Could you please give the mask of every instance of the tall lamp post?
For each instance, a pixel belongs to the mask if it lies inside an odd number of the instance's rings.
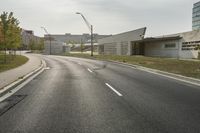
[[[93,25],[90,24],[86,19],[82,13],[78,12],[75,13],[80,15],[81,15],[81,16],[85,22],[91,33],[91,56],[93,56]]]
[[[48,36],[49,37],[50,47],[50,56],[51,54],[51,36],[48,32],[45,27],[41,27],[45,32]]]

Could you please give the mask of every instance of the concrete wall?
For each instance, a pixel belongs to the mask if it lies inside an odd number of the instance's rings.
[[[198,58],[198,51],[181,51],[180,54],[180,58],[187,59]]]
[[[143,39],[146,29],[147,28],[142,28],[140,29],[139,29],[123,33],[119,34],[104,38],[98,40],[98,44],[101,45],[104,45],[104,47],[103,51],[99,51],[99,54],[108,54],[125,55],[131,55],[131,41],[134,41]],[[98,46],[100,47],[102,46]]]
[[[70,47],[68,46],[64,43],[56,41],[51,41],[51,54],[54,55],[58,55],[68,52],[70,52]],[[45,41],[44,52],[46,54],[50,54],[50,42],[49,41]]]
[[[188,32],[180,33],[179,34],[182,38],[181,42],[180,57],[181,58],[191,59],[192,58],[198,58],[198,53],[200,51],[195,48],[198,46],[200,46],[200,30],[196,30]],[[187,48],[188,48],[188,50],[184,49]]]
[[[151,42],[148,43],[147,41],[145,44],[145,56],[151,56],[164,57],[177,58],[179,55],[179,40],[173,40],[171,41],[167,41]],[[165,48],[165,45],[168,44],[172,44],[173,42],[176,46],[173,48]]]

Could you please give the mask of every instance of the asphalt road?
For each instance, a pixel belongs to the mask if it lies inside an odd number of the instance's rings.
[[[157,75],[114,63],[67,57],[47,56],[43,56],[50,69],[45,71],[25,86],[11,97],[0,103],[0,133],[200,133],[200,89],[199,87]]]

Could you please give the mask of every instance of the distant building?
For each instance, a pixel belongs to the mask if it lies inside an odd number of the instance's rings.
[[[124,55],[140,55],[158,57],[182,58],[190,59],[194,58],[198,58],[200,43],[200,30],[196,30],[187,32],[174,34],[170,35],[155,37],[150,37],[144,38],[146,28],[143,28],[135,30],[132,31],[119,34],[109,37],[101,39],[98,40],[99,44],[98,48],[99,54],[103,54]]]
[[[51,34],[52,39],[55,40],[67,43],[68,44],[79,44],[83,43],[84,44],[89,43],[91,42],[91,38],[90,34],[75,35],[68,33],[67,33],[63,35],[59,35]],[[94,36],[93,34],[94,38],[93,42],[96,43],[97,43],[97,40],[105,37],[107,37],[110,35],[102,35],[94,34]],[[47,36],[46,34],[45,36]]]
[[[53,55],[60,55],[65,53],[69,53],[70,52],[70,48],[69,45],[65,45],[67,44],[59,41],[52,40],[50,45],[50,41],[49,40],[45,40],[44,45],[44,54]]]
[[[32,30],[28,30],[22,29],[21,35],[22,39],[22,45],[23,49],[29,49],[30,42],[33,41],[35,41],[33,42],[37,44],[40,43],[41,37],[35,36],[33,31]]]
[[[200,29],[200,1],[196,3],[193,5],[192,23],[192,28],[193,30],[197,30]]]

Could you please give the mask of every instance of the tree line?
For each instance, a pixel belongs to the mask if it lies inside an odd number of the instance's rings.
[[[20,28],[19,24],[20,24],[19,20],[16,18],[14,16],[13,12],[7,13],[9,12],[3,12],[0,16],[0,56],[4,55],[4,63],[8,62],[8,56],[11,55],[15,55],[11,57],[13,57],[14,59],[16,53],[15,51],[20,49],[23,48],[22,41],[22,37],[21,32],[22,34],[22,28]],[[43,50],[44,46],[44,40],[42,39],[41,38],[39,42],[36,42],[32,39],[29,40],[28,49],[33,50]]]
[[[21,44],[21,28],[19,27],[19,23],[18,19],[13,16],[13,12],[7,13],[9,12],[3,12],[0,16],[0,49],[1,51],[4,50],[4,61],[6,64],[7,55],[6,57],[7,51],[8,50],[16,51],[20,46]]]

